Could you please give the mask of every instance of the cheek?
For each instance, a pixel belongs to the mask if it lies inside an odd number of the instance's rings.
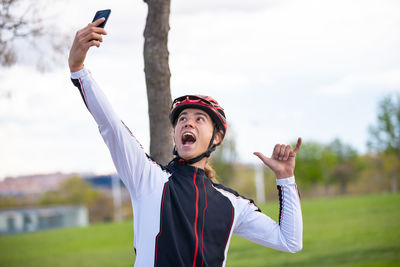
[[[212,126],[207,126],[203,128],[204,137],[203,141],[208,144],[210,141],[212,136],[213,130]]]
[[[178,129],[177,128],[179,127],[175,127],[174,130],[174,135],[173,137],[174,139],[175,144],[178,139],[177,137]]]

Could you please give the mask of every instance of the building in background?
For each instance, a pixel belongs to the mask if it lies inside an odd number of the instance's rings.
[[[119,176],[114,174],[106,175],[97,175],[89,173],[58,173],[28,175],[16,177],[8,177],[0,182],[0,211],[15,209],[17,206],[20,210],[22,207],[39,206],[44,205],[40,202],[44,194],[48,192],[61,193],[62,186],[70,178],[79,177],[91,186],[90,187],[100,192],[103,196],[96,198],[96,201],[92,202],[90,207],[85,204],[88,209],[90,222],[93,222],[101,220],[108,221],[110,218],[114,220],[119,221],[125,218],[132,217],[132,210],[129,192],[125,187]],[[10,219],[9,223],[3,221],[3,225],[11,225],[11,230],[13,224],[15,224],[17,219]],[[60,202],[64,205],[81,205],[77,203]],[[46,202],[46,205],[58,205],[57,202],[53,203]],[[25,225],[29,225],[29,217],[25,216],[28,221]],[[110,201],[114,202],[110,205],[106,204]],[[107,209],[110,211],[107,214]]]
[[[88,209],[84,206],[55,206],[51,207],[23,208],[0,210],[0,235],[16,233],[30,232],[49,229],[67,227],[83,227],[88,225]]]
[[[57,173],[45,174],[28,175],[16,177],[8,177],[1,181],[0,182],[0,196],[19,197],[26,195],[37,196],[42,194],[47,191],[53,191],[58,189],[61,183],[69,178],[75,174],[66,174],[58,172]]]

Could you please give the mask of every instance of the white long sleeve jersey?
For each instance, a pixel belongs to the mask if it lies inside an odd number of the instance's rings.
[[[203,169],[180,164],[178,160],[173,160],[168,166],[162,166],[153,161],[144,151],[142,147],[131,132],[118,117],[88,70],[84,68],[77,72],[71,73],[71,79],[80,92],[85,104],[97,123],[102,137],[108,148],[117,171],[130,194],[134,213],[134,245],[136,253],[135,266],[225,266],[230,239],[233,233],[270,248],[288,252],[296,252],[302,249],[302,217],[299,197],[294,177],[276,180],[280,203],[280,214],[278,223],[260,211],[253,201],[220,184],[214,184],[206,177]]]

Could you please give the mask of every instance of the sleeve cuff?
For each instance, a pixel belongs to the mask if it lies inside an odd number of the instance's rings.
[[[71,72],[71,78],[73,79],[77,79],[81,77],[83,77],[90,74],[90,71],[84,67],[80,70],[75,72]]]
[[[277,185],[284,185],[295,184],[295,177],[294,176],[290,177],[281,179],[276,179],[277,181]]]

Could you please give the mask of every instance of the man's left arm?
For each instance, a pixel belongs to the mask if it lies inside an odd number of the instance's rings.
[[[294,176],[295,162],[296,154],[299,150],[302,142],[302,138],[298,138],[297,143],[294,149],[289,145],[285,145],[279,144],[275,145],[272,155],[270,158],[259,152],[253,153],[257,156],[274,172],[277,178],[277,187],[279,196],[280,206],[279,223],[277,223],[269,217],[257,211],[249,209],[243,211],[240,221],[236,230],[236,234],[240,235],[253,241],[269,247],[288,252],[296,252],[302,249],[302,244],[303,224],[300,200],[298,191]]]

